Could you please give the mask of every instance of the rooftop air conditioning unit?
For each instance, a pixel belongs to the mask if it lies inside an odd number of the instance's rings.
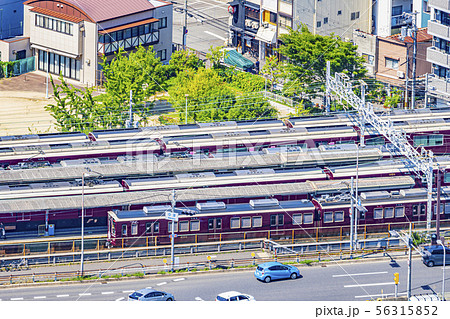
[[[397,71],[397,77],[401,79],[405,78],[405,73],[402,71]]]
[[[259,23],[255,21],[253,21],[251,25],[252,28],[254,29],[258,29],[259,27]]]

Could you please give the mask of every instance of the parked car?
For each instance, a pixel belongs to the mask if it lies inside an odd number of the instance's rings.
[[[224,292],[219,294],[216,298],[215,300],[218,301],[255,301],[254,297],[250,295],[241,293],[236,291],[227,291],[229,292]]]
[[[169,293],[164,292],[155,290],[153,289],[145,288],[134,292],[128,296],[128,301],[174,301],[175,299],[173,295]]]
[[[277,262],[268,262],[258,265],[258,266],[254,274],[256,278],[265,282],[268,283],[272,280],[285,279],[289,278],[294,279],[298,278],[300,275],[298,268],[289,265],[285,265],[281,263]]]
[[[444,251],[441,245],[435,245],[431,246],[425,246],[422,252],[422,259],[423,263],[429,267],[432,267],[436,265],[443,265],[444,253]],[[446,265],[450,265],[450,248],[446,247],[445,252],[446,256],[446,262],[445,260]]]

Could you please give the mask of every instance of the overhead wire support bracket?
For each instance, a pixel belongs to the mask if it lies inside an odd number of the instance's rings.
[[[362,132],[365,127],[365,123],[370,124],[373,129],[390,141],[395,148],[412,163],[412,168],[419,177],[425,176],[427,183],[427,230],[431,230],[432,210],[432,197],[433,175],[433,152],[420,146],[420,153],[408,142],[405,131],[401,129],[395,129],[390,119],[384,120],[374,112],[373,104],[365,101],[365,98],[361,98],[353,92],[350,78],[345,74],[341,73],[337,73],[333,76],[327,72],[327,77],[326,81],[327,87],[327,92],[333,91],[340,99],[345,101],[352,107],[357,110],[360,129]],[[361,87],[365,87],[365,83],[361,83]],[[363,88],[362,92],[364,95],[365,91]]]

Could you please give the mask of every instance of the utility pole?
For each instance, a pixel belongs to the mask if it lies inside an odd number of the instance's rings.
[[[171,272],[175,271],[174,270],[174,260],[175,262],[174,253],[174,237],[175,219],[173,218],[171,222],[171,229],[172,227],[171,236]],[[175,216],[175,212],[174,210],[176,202],[176,198],[175,189],[172,190],[171,209],[172,215]]]
[[[441,184],[441,171],[439,167],[436,174],[436,188],[437,194],[436,213],[436,238],[439,239],[440,239],[440,204]],[[445,268],[445,263],[444,266]]]
[[[133,126],[133,118],[132,101],[132,90],[130,90],[129,108],[129,118],[126,122],[126,128],[132,128]]]
[[[407,60],[406,67],[405,84],[405,106],[404,104],[405,109],[408,109],[409,92],[408,89],[409,91],[408,85],[409,87],[409,47],[408,45],[406,46],[407,50]]]
[[[187,0],[184,0],[184,22],[182,30],[183,34],[182,35],[182,42],[183,50],[186,50],[186,44],[187,26]]]
[[[330,112],[330,103],[331,105],[330,98],[331,92],[330,88],[329,79],[331,75],[331,70],[330,61],[327,61],[326,68],[326,74],[327,72],[326,81],[326,114],[329,114]]]
[[[412,34],[410,35],[413,39],[413,68],[412,73],[413,71],[412,78],[411,101],[411,109],[415,109],[415,95],[416,73],[416,69],[417,47],[417,28],[416,21],[418,12],[413,12],[415,13],[404,13],[402,14],[406,17],[411,17],[412,19],[412,28],[410,29]],[[404,34],[402,34],[403,38]]]
[[[351,180],[351,189],[350,196],[351,200],[350,223],[350,257],[352,258],[353,249],[354,239],[354,230],[353,226],[354,222],[354,216],[355,212],[354,203],[354,187],[353,189],[354,183],[354,179],[352,175]]]

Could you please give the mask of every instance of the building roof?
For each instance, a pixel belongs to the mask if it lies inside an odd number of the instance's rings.
[[[53,12],[52,16],[60,10],[54,7],[54,3],[58,3],[65,4],[74,8],[84,14],[95,22],[100,22],[116,18],[150,10],[163,6],[171,5],[171,3],[160,0],[128,0],[125,2],[122,0],[53,0],[51,1],[29,0],[24,2],[24,4],[48,10],[47,13]]]
[[[101,30],[99,33],[103,34],[121,30],[138,26],[159,21],[160,20],[155,18],[152,18],[148,19],[133,23],[116,27]]]
[[[52,10],[38,7],[36,7],[30,10],[30,11],[38,13],[60,19],[67,21],[70,21],[76,23],[83,21],[83,19],[78,17],[76,17],[62,13],[56,12]]]
[[[427,42],[432,40],[432,36],[427,32],[427,28],[419,28],[417,32],[417,42]],[[400,38],[401,34],[395,34],[388,37],[387,38],[395,40],[399,42],[412,43],[413,43],[413,38],[408,36],[402,41]]]

